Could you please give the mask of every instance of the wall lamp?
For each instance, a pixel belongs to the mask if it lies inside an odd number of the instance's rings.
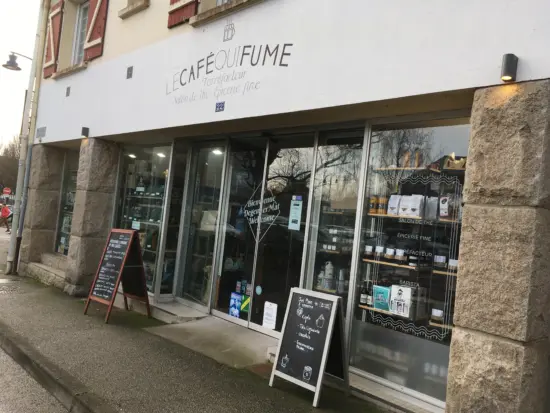
[[[517,69],[518,61],[519,60],[517,56],[513,54],[503,54],[502,66],[501,79],[504,82],[512,82],[516,80]]]
[[[87,127],[82,127],[81,134],[81,136],[84,140],[84,138],[88,138],[89,136],[89,128]]]

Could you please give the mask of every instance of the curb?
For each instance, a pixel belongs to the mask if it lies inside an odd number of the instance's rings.
[[[3,350],[13,359],[32,377],[44,388],[51,394],[71,413],[116,413],[117,411],[108,405],[101,399],[97,396],[89,392],[87,388],[79,381],[51,362],[34,348],[23,338],[16,333],[9,327],[0,321],[0,348]]]

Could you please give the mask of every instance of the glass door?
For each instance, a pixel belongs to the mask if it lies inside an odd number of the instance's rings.
[[[182,243],[180,253],[182,258],[180,282],[176,289],[176,295],[200,306],[208,307],[210,300],[211,286],[216,246],[216,237],[218,222],[218,214],[220,203],[225,154],[225,144],[218,142],[214,142],[192,148],[191,159],[186,190],[183,231],[185,238]]]
[[[256,243],[258,228],[258,216],[264,172],[267,139],[261,138],[251,138],[249,139],[235,139],[231,141],[231,153],[228,159],[227,184],[227,198],[224,209],[225,223],[222,236],[223,244],[220,267],[216,281],[216,285],[213,308],[223,315],[228,315],[236,319],[242,320],[243,324],[248,324],[250,304],[253,286],[253,277],[256,252]]]
[[[300,282],[306,227],[306,215],[308,207],[314,156],[314,134],[270,139],[269,143],[260,222],[260,229],[257,241],[258,245],[250,319],[251,323],[264,329],[279,331],[281,330],[288,298],[291,288],[300,286]]]
[[[227,192],[224,211],[225,220],[222,256],[219,273],[216,281],[215,308],[220,316],[228,316],[240,320],[240,324],[270,331],[280,331],[290,288],[299,286],[301,272],[307,212],[314,155],[314,135],[281,137],[268,139],[262,138],[236,139],[231,141],[231,154],[229,158]]]

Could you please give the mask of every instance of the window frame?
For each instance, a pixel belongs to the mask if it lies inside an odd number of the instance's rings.
[[[88,21],[90,6],[90,2],[86,1],[79,5],[76,18],[74,33],[72,56],[71,61],[73,65],[78,65],[84,62],[84,58],[85,50],[84,50],[88,28]],[[85,15],[86,21],[86,26],[82,32],[82,25],[83,21]],[[79,58],[80,53],[79,46],[82,43],[82,58]]]

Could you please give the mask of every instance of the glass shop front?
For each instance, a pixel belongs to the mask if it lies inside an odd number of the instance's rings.
[[[177,141],[171,145],[150,147],[125,147],[119,189],[118,226],[139,230],[149,289],[156,302],[175,301],[278,338],[291,287],[300,287],[343,297],[351,372],[360,376],[444,403],[452,328],[462,211],[462,196],[468,147],[469,125],[450,121],[448,126],[431,126],[425,123],[406,127],[353,125],[341,128],[292,133],[267,132],[209,139]]]

